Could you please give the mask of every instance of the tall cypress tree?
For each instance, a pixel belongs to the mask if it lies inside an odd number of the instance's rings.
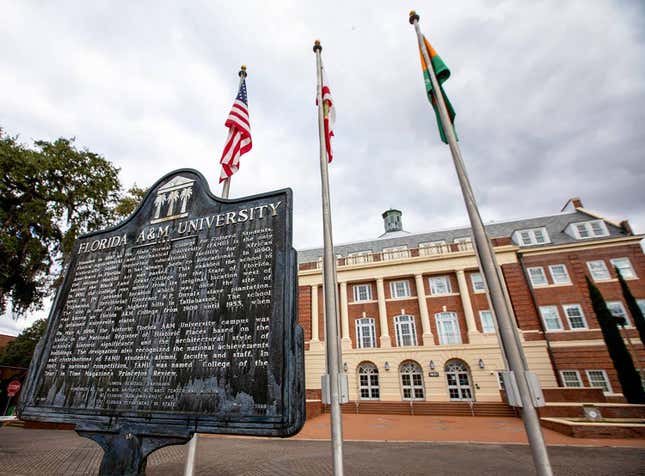
[[[641,341],[645,346],[645,318],[636,300],[623,277],[622,276],[618,268],[615,268],[622,290],[625,301],[626,302],[634,324],[638,330]]]
[[[628,351],[618,328],[616,321],[607,307],[604,299],[598,288],[597,288],[586,275],[586,279],[593,308],[601,328],[602,334],[622,388],[622,392],[626,399],[629,403],[640,404],[645,403],[645,395],[639,374],[636,370],[632,359]]]

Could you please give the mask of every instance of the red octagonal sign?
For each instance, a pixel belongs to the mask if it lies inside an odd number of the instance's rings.
[[[10,382],[7,387],[7,394],[10,398],[11,397],[15,396],[19,391],[21,387],[21,383],[17,380],[13,380],[15,381]]]

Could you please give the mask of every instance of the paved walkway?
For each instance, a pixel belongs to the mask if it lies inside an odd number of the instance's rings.
[[[343,435],[345,441],[414,441],[437,442],[471,442],[486,443],[527,444],[526,434],[521,419],[509,417],[474,417],[438,416],[378,415],[347,414],[343,416]],[[548,445],[605,446],[617,446],[645,448],[645,440],[635,439],[601,439],[573,438],[548,429],[542,429]],[[295,439],[330,440],[330,421],[329,414],[324,414],[308,421]]]
[[[529,448],[523,445],[471,444],[452,444],[417,442],[346,442],[345,447],[345,471],[348,476],[426,476],[490,475],[521,476],[534,474]],[[331,474],[330,445],[328,441],[314,441],[249,438],[224,438],[211,437],[198,439],[196,476],[314,476]],[[30,430],[0,427],[0,476],[88,476],[97,474],[102,452],[94,442],[80,437],[71,431],[55,430]],[[558,446],[548,449],[556,476],[629,476],[642,475],[645,450],[630,448],[587,448]],[[149,458],[147,476],[182,475],[187,446],[171,446],[153,453]]]

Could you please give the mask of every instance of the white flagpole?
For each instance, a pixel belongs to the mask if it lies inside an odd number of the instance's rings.
[[[328,168],[328,160],[325,141],[324,118],[322,92],[322,78],[321,45],[317,39],[313,48],[316,55],[317,81],[317,93],[320,151],[320,164],[322,188],[322,198],[324,249],[323,267],[326,332],[325,338],[327,353],[327,369],[330,398],[331,439],[333,458],[333,476],[342,476],[344,472],[343,463],[343,447],[340,380],[340,364],[341,352],[339,347],[337,314],[336,277],[335,257],[333,248]]]
[[[537,412],[530,392],[529,385],[525,372],[528,370],[523,350],[519,342],[517,329],[514,323],[514,317],[508,306],[494,251],[485,230],[465,168],[441,90],[418,24],[419,16],[411,10],[409,20],[415,29],[419,46],[428,69],[439,110],[441,123],[448,141],[471,224],[475,247],[488,288],[489,294],[498,326],[500,340],[507,357],[510,370],[514,373],[522,404],[521,413],[531,449],[538,476],[552,476],[552,471]]]
[[[230,185],[231,177],[229,177],[223,181],[222,188],[222,192],[221,194],[222,198],[229,199]],[[238,75],[240,79],[238,87],[238,91],[242,84],[243,80],[247,77],[246,66],[242,65]]]

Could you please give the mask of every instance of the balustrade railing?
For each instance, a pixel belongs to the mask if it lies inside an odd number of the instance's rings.
[[[377,252],[363,252],[359,254],[352,255],[337,258],[337,266],[339,267],[404,259],[428,256],[444,255],[473,250],[472,243],[468,242],[459,242],[457,243],[452,243],[422,246],[418,248]],[[322,258],[316,261],[300,263],[299,268],[302,271],[322,268]],[[501,244],[507,244],[506,242],[496,243],[497,239],[493,239],[493,244],[497,246]]]

